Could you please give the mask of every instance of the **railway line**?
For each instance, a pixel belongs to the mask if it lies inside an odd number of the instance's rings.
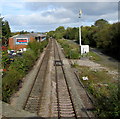
[[[47,70],[48,62],[50,54],[51,44],[51,40],[49,44],[47,47],[46,52],[42,60],[40,67],[38,71],[32,87],[30,91],[29,95],[24,106],[24,110],[34,113],[40,114],[39,113],[40,108],[39,110],[39,108],[41,100],[41,98],[43,94],[43,92],[42,94],[45,79]]]
[[[77,119],[80,117],[87,117],[88,119],[91,117],[83,104],[81,99],[79,99],[80,97],[78,93],[77,95],[76,87],[74,86],[70,86],[69,82],[70,80],[65,69],[65,65],[63,60],[63,56],[61,56],[61,52],[58,44],[56,40],[55,39],[51,39],[53,40],[50,40],[45,53],[42,60],[38,71],[33,84],[26,101],[25,102],[23,109],[32,113],[34,113],[38,115],[38,117],[49,117],[53,118],[54,117],[60,119],[66,118],[73,119]],[[52,81],[51,76],[49,77],[48,78],[50,72],[53,78],[53,80]],[[52,63],[50,64],[51,57],[52,57]],[[50,68],[50,67],[49,65],[50,65],[53,68]],[[52,74],[50,71],[51,69],[52,71]],[[54,82],[54,86],[52,85]],[[79,84],[78,88],[80,86]],[[53,94],[54,92],[54,96]]]
[[[76,114],[72,100],[69,89],[67,84],[66,77],[63,66],[64,65],[61,59],[58,49],[57,45],[54,39],[54,55],[55,61],[54,59],[55,63],[54,61],[55,70],[56,84],[56,91],[57,99],[56,97],[57,101],[56,99],[57,104],[57,108],[58,118],[64,117],[75,118],[75,119],[77,118]]]

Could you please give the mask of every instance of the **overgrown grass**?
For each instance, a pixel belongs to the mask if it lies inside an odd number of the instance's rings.
[[[120,96],[118,96],[119,93],[117,92],[120,92],[120,83],[117,81],[113,80],[112,75],[108,74],[107,72],[103,70],[104,71],[96,71],[98,70],[94,71],[89,68],[90,67],[81,66],[77,66],[78,70],[79,68],[80,78],[81,80],[85,86],[88,91],[88,92],[92,94],[95,100],[94,99],[94,104],[96,108],[96,114],[97,114],[99,118],[104,118],[108,119],[111,118],[115,119],[115,118],[117,119],[120,115]],[[87,76],[89,80],[82,80],[83,75],[84,76]]]
[[[48,42],[46,41],[44,41],[40,43],[36,42],[29,43],[28,48],[30,49],[24,53],[22,57],[16,57],[14,62],[10,64],[10,65],[7,72],[6,73],[2,80],[2,100],[6,102],[9,102],[10,100],[11,95],[18,90],[19,90],[19,85],[22,81],[22,78],[27,74],[30,69],[34,64],[41,52],[43,51],[44,47],[46,47]]]
[[[69,41],[62,39],[58,39],[60,40],[57,40],[60,44],[64,50],[64,55],[65,53],[66,58],[73,59],[79,59],[80,57],[79,46],[76,44],[74,44]]]
[[[88,53],[87,52],[87,57],[89,57],[89,59],[96,62],[101,61],[101,57],[99,56],[95,53],[91,51]]]
[[[80,54],[80,49],[78,44],[76,44],[64,39],[60,39],[58,40],[57,40],[60,44],[64,50],[64,55],[65,53],[66,58],[73,59],[78,59],[82,57],[86,57],[91,60],[93,61],[97,61],[95,62],[100,61],[101,61],[100,55],[99,57],[96,53],[95,53],[91,51],[88,53],[81,55]]]

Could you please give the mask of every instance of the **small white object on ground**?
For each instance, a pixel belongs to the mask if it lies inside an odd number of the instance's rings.
[[[89,80],[87,76],[86,77],[82,77],[83,80]]]

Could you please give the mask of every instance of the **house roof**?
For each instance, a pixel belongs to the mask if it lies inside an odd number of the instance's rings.
[[[32,33],[28,34],[19,34],[11,37],[14,38],[23,38],[27,37],[28,38],[32,36],[33,37],[45,37],[47,35],[35,33]]]

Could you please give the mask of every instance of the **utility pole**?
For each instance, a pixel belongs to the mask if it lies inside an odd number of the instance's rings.
[[[79,26],[79,44],[81,47],[81,26]],[[79,18],[81,18],[82,14],[82,10],[80,10],[79,13]]]

